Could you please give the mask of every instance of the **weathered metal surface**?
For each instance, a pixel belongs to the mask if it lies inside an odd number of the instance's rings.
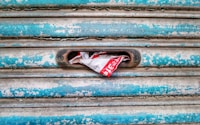
[[[95,96],[95,97],[102,96],[128,96],[151,95],[200,95],[200,77],[143,77],[137,78],[112,78],[108,79],[96,78],[78,78],[80,79],[74,78],[31,78],[9,79],[1,79],[0,84],[0,98],[5,98],[28,97],[72,97]]]
[[[49,98],[27,98],[7,99],[1,99],[0,102],[0,108],[45,108],[70,107],[101,107],[105,106],[109,107],[116,106],[122,106],[120,107],[127,106],[168,106],[181,105],[179,106],[186,105],[184,106],[191,105],[200,105],[200,96],[172,96],[174,97],[168,96],[147,96],[139,97],[141,96],[137,96],[133,97],[85,97],[77,98],[79,97],[73,98],[53,98],[55,99]]]
[[[139,51],[141,55],[141,61],[139,65],[141,67],[172,67],[176,66],[183,67],[194,67],[200,66],[200,50],[199,48],[195,48],[189,49],[191,48],[186,48],[182,49],[182,48],[178,49],[174,48],[133,48]],[[38,48],[20,49],[22,48],[16,49],[12,49],[9,48],[5,49],[1,49],[0,54],[0,68],[26,68],[41,67],[46,68],[59,67],[55,58],[57,53],[57,52],[62,49],[50,48]],[[102,49],[105,49],[107,47],[103,47]],[[100,47],[97,49],[101,49],[101,48]],[[75,47],[72,49],[76,49]],[[124,48],[119,48],[122,49]]]
[[[70,0],[36,0],[38,1],[32,0],[14,0],[10,1],[6,0],[1,0],[0,3],[1,1],[0,7],[40,7],[59,6],[70,6],[77,5],[75,6],[82,5],[101,6],[125,6],[123,5],[130,6],[136,6],[159,7],[194,7],[199,8],[200,6],[200,4],[199,0],[159,0],[72,0],[74,1]]]
[[[53,47],[160,47],[183,48],[183,47],[194,48],[200,47],[200,44],[199,39],[99,39],[101,40],[95,39],[87,39],[87,37],[83,38],[46,38],[26,39],[1,39],[0,42],[0,48],[4,48],[9,47],[9,48],[14,47],[14,48],[27,47],[25,48],[40,47],[46,48]]]
[[[195,38],[200,38],[200,20],[179,19],[173,20],[175,19],[155,19],[135,18],[129,19],[131,18],[120,18],[116,19],[108,18],[100,19],[102,18],[84,18],[86,19],[78,18],[80,19],[72,18],[65,18],[67,19],[61,18],[62,19],[54,18],[49,19],[45,18],[31,18],[11,19],[6,19],[0,19],[0,36],[3,37],[177,37],[188,38],[186,37]]]
[[[136,106],[114,107],[90,107],[60,108],[0,108],[0,122],[3,124],[14,124],[12,125],[19,124],[141,124],[176,123],[196,123],[200,122],[200,105],[193,105],[191,106]]]
[[[140,17],[145,18],[181,18],[200,19],[200,15],[199,11],[182,11],[164,10],[160,10],[147,11],[143,10],[139,11],[132,10],[130,9],[129,11],[123,10],[115,10],[111,9],[103,10],[100,11],[97,9],[92,10],[88,9],[80,9],[75,11],[73,10],[44,10],[26,11],[1,11],[0,9],[0,18],[8,18],[13,17],[11,18],[16,18],[21,17],[19,18],[25,17],[23,18],[30,17],[34,18],[55,17],[55,18],[62,17],[66,17],[68,18],[73,17],[86,18],[97,17],[95,18],[103,17],[122,18]]]
[[[102,76],[98,74],[93,72],[93,71],[85,69],[61,69],[57,68],[55,69],[47,69],[49,70],[43,69],[1,69],[0,72],[0,78],[95,78],[100,77]],[[176,77],[180,76],[183,77],[187,77],[191,76],[198,77],[200,76],[200,69],[198,68],[131,68],[133,69],[130,68],[126,69],[121,69],[113,73],[112,78],[117,77],[117,78],[136,77],[165,77],[163,76],[170,77]]]

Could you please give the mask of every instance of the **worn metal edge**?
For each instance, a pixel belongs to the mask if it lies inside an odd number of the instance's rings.
[[[74,68],[69,69],[55,68],[43,69],[39,68],[36,68],[32,69],[1,69],[0,72],[0,78],[45,78],[91,78],[102,77],[102,76],[90,70],[86,69],[72,69]],[[172,77],[172,76],[176,77],[180,76],[184,77],[189,76],[197,77],[200,76],[200,68],[130,68],[126,69],[120,68],[121,69],[116,71],[112,76],[113,77],[155,77],[153,76],[160,77]]]

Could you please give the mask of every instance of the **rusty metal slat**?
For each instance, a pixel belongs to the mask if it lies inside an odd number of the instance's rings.
[[[112,107],[79,107],[71,108],[73,107],[67,108],[68,107],[62,108],[0,108],[0,113],[1,117],[0,120],[2,124],[17,124],[15,123],[22,124],[78,124],[141,124],[176,123],[200,123],[200,116],[199,111],[200,113],[200,105],[193,105],[191,106],[134,106]]]
[[[1,69],[0,72],[0,78],[32,78],[30,77],[37,78],[93,78],[100,77],[102,76],[98,74],[93,72],[93,71],[86,69],[59,69],[61,68],[57,69],[49,69],[48,70],[44,69]],[[137,77],[165,77],[163,76],[170,77],[175,77],[179,76],[183,77],[183,76],[187,77],[191,76],[196,77],[200,76],[200,68],[155,68],[137,68],[121,69],[121,68],[113,74],[112,77]]]
[[[1,11],[0,9],[0,18],[8,18],[13,17],[11,18],[32,17],[42,18],[45,17],[57,17],[55,18],[62,17],[77,17],[81,18],[102,17],[110,17],[115,18],[119,17],[124,18],[138,17],[155,18],[183,18],[198,19],[200,18],[200,14],[199,11],[171,11],[167,10],[157,11],[156,10],[150,11],[145,11],[143,10],[139,11],[131,10],[130,8],[130,11],[120,10],[113,10],[111,9],[107,10],[103,10],[99,11],[98,9],[94,10],[90,10],[80,9],[75,11],[71,9],[67,10],[44,10],[26,11],[22,11],[24,10],[18,11]]]
[[[36,108],[65,107],[96,107],[105,106],[109,107],[116,106],[161,106],[188,105],[200,105],[200,96],[156,96],[152,97],[146,96],[148,97],[143,96],[145,97],[93,97],[71,98],[52,98],[28,98],[8,99],[1,99],[0,102],[0,108]]]
[[[139,51],[141,55],[141,61],[139,65],[139,67],[196,67],[200,65],[200,49],[198,48],[132,48],[130,47],[129,49],[134,49]],[[38,67],[43,68],[52,68],[59,67],[58,63],[56,60],[56,55],[59,50],[61,50],[61,48],[27,48],[17,48],[19,49],[12,48],[8,48],[6,49],[1,49],[0,54],[0,68],[34,68]],[[80,50],[82,48],[75,48],[75,47],[71,50],[76,49]],[[102,47],[98,47],[98,49],[105,49],[106,47],[100,48]],[[109,49],[120,49],[116,47],[117,48],[106,48]],[[127,47],[123,49],[125,50],[128,49]],[[86,47],[83,49],[87,49]],[[92,47],[87,48],[90,49]],[[119,48],[122,49],[124,48]]]
[[[163,95],[200,95],[200,87],[199,80],[200,82],[200,77],[137,77],[135,78],[109,78],[111,79],[103,78],[78,78],[80,79],[74,78],[31,78],[5,79],[1,79],[0,84],[0,98],[24,98],[31,97],[29,98],[38,97],[36,98],[43,97],[82,97],[86,96],[93,97],[101,96],[105,97],[110,96],[132,96]]]
[[[29,48],[36,47],[82,47],[128,47],[168,47],[177,48],[182,47],[180,48],[187,47],[193,48],[200,47],[200,39],[99,39],[101,40],[95,39],[87,39],[87,37],[83,38],[45,38],[25,39],[1,39],[0,42],[0,48],[4,48],[9,47],[7,48],[16,47],[14,48],[23,47]]]
[[[17,1],[13,1],[1,0],[0,8],[7,7],[54,7],[73,6],[135,6],[154,7],[185,7],[198,8],[200,7],[200,3],[199,0],[183,0],[185,1],[179,0],[174,1],[170,0],[133,0],[129,1],[125,0],[75,0],[71,1],[67,0],[60,0],[58,1],[54,0],[48,1],[50,0],[40,0],[34,1],[36,0]]]
[[[200,38],[200,23],[199,19],[194,20],[184,19],[163,19],[149,18],[148,20],[145,18],[103,18],[105,19],[99,18],[63,18],[57,19],[59,18],[20,18],[16,19],[2,18],[0,20],[0,36],[3,37],[135,37],[168,37],[195,38]]]

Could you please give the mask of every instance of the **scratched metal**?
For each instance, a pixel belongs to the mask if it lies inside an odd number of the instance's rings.
[[[40,38],[36,39],[4,39],[0,40],[0,48],[11,47],[17,48],[22,47],[30,48],[35,47],[44,47],[42,48],[49,47],[162,47],[181,48],[185,47],[194,48],[200,47],[200,44],[199,39],[107,39],[103,39],[99,40],[97,39],[77,38]]]
[[[1,79],[0,84],[0,98],[14,98],[21,97],[25,98],[47,97],[77,97],[92,96],[96,97],[103,96],[130,96],[153,95],[200,95],[200,77],[137,77],[135,78],[112,78],[108,79],[96,78],[78,78],[80,79],[74,78],[35,78],[5,79]]]
[[[193,20],[187,19],[158,19],[152,18],[147,20],[146,18],[104,18],[103,20],[100,18],[84,18],[86,19],[78,18],[50,18],[52,19],[44,18],[17,18],[8,19],[0,19],[0,36],[3,37],[176,37],[189,38],[187,37],[194,38],[200,38],[200,19]]]
[[[53,98],[55,99],[49,98],[13,98],[15,99],[8,98],[4,99],[0,99],[0,108],[46,108],[46,107],[50,108],[67,107],[100,107],[105,106],[109,107],[116,106],[169,106],[180,105],[178,106],[186,105],[184,106],[191,105],[200,105],[200,96],[161,96],[163,97],[157,96],[146,96],[142,97],[138,96],[134,96],[136,97],[83,97],[77,98],[79,97],[71,98]]]
[[[13,1],[5,0],[1,0],[0,3],[0,7],[25,7],[23,6],[30,7],[39,7],[58,6],[66,6],[79,5],[83,5],[102,6],[104,5],[109,6],[124,6],[122,5],[131,6],[145,6],[150,7],[154,6],[159,7],[194,7],[198,8],[200,7],[200,3],[199,0],[160,0],[121,0],[72,0],[74,1],[70,0],[11,0]]]
[[[200,49],[198,48],[178,48],[180,49],[174,48],[133,48],[139,51],[141,55],[141,61],[138,67],[190,67],[196,67],[200,66]],[[57,63],[55,58],[57,53],[60,48],[31,48],[27,49],[21,48],[16,49],[16,48],[9,48],[5,49],[1,49],[0,54],[0,68],[33,68],[37,67],[48,68],[55,68],[60,66]],[[99,46],[98,49],[102,49]],[[104,49],[106,48],[105,46]]]
[[[102,76],[90,70],[86,69],[75,69],[77,70],[71,69],[63,69],[58,68],[54,69],[47,69],[49,70],[43,69],[1,69],[0,72],[0,78],[93,78],[102,77]],[[121,69],[117,71],[112,74],[112,78],[118,77],[116,78],[135,77],[165,77],[163,76],[170,77],[175,77],[179,76],[184,77],[194,76],[196,77],[200,76],[200,68],[131,68],[126,69]]]
[[[20,124],[150,124],[169,123],[167,124],[174,123],[200,123],[200,106],[198,105],[186,106],[135,106],[113,107],[79,107],[71,108],[73,107],[67,108],[68,107],[60,108],[0,108],[0,122],[3,124],[13,124],[11,125]]]
[[[103,17],[109,17],[116,18],[118,17],[123,18],[140,17],[145,18],[143,17],[150,18],[181,18],[200,19],[200,15],[199,11],[174,11],[170,10],[160,11],[156,10],[152,11],[143,11],[145,10],[140,11],[136,11],[132,10],[128,11],[122,10],[115,10],[109,9],[109,11],[107,10],[100,10],[102,11],[96,10],[89,10],[81,9],[74,11],[75,10],[70,10],[66,9],[68,10],[44,10],[26,11],[1,11],[0,9],[0,17],[3,18],[15,17],[16,18],[21,17],[19,18],[26,17],[38,18],[49,17],[57,17],[55,18],[62,17],[78,17],[85,18],[98,17],[96,18]]]

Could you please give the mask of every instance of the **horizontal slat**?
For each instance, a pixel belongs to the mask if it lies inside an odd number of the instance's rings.
[[[14,79],[1,79],[0,84],[0,98],[5,98],[28,97],[72,97],[95,96],[127,96],[150,95],[200,95],[200,77],[138,77],[136,78],[112,78],[108,79],[96,78],[78,78],[80,79],[74,78],[32,78],[24,79],[26,78]]]
[[[0,78],[32,78],[30,77],[39,78],[83,78],[93,78],[100,77],[102,76],[98,74],[93,72],[93,71],[85,69],[75,69],[77,70],[71,69],[47,69],[49,70],[43,69],[1,69],[0,72]],[[113,77],[148,77],[152,76],[159,77],[165,77],[163,76],[169,77],[186,76],[184,77],[195,76],[200,76],[200,68],[158,68],[160,69],[154,68],[135,68],[129,69],[131,68],[127,69],[121,69],[115,72],[112,76]]]
[[[0,116],[1,114],[0,120],[2,124],[13,124],[11,125],[18,124],[141,124],[176,123],[200,123],[200,105],[194,106],[135,106],[113,107],[92,107],[60,108],[0,108]]]
[[[200,96],[172,96],[174,97],[168,96],[160,96],[148,97],[143,96],[145,97],[95,97],[67,98],[30,98],[32,99],[28,98],[8,99],[1,99],[0,102],[0,108],[48,108],[53,107],[51,108],[60,107],[96,107],[105,106],[109,107],[116,106],[171,106],[180,105],[178,106],[187,105],[200,105]]]
[[[153,7],[151,6],[160,7],[194,7],[198,8],[200,7],[200,3],[199,0],[183,0],[185,1],[179,0],[174,0],[176,1],[168,0],[130,0],[132,1],[124,0],[72,0],[74,1],[68,0],[40,0],[34,1],[36,0],[16,1],[18,0],[14,1],[1,0],[0,8],[1,7],[8,7],[12,6],[17,7],[22,7],[26,6],[31,7],[39,7],[58,6],[65,6],[78,5],[82,5],[101,6],[142,6]]]
[[[88,18],[95,17],[99,18],[100,17],[108,17],[115,18],[119,17],[124,18],[138,17],[155,18],[182,18],[199,19],[200,17],[200,12],[198,11],[171,11],[167,10],[157,11],[156,10],[148,11],[140,10],[142,11],[128,10],[118,10],[108,9],[99,11],[98,8],[91,11],[89,7],[86,11],[86,9],[79,9],[75,11],[71,9],[61,10],[44,10],[26,11],[1,11],[0,9],[0,17],[3,18],[7,18],[12,17],[13,18],[22,17],[30,17],[34,18],[35,17],[39,18],[44,17],[57,17],[55,18],[62,17],[68,17],[66,18],[75,17]]]
[[[191,48],[193,49],[185,48],[186,49],[181,48],[177,49],[178,48],[133,48],[140,52],[142,58],[139,67],[170,67],[179,66],[183,67],[200,66],[200,49],[198,48]],[[25,49],[27,48],[21,49],[22,48],[16,49],[17,48],[10,49],[12,48],[9,48],[5,49],[1,49],[0,54],[0,68],[32,68],[41,67],[46,68],[59,67],[55,59],[57,52],[62,49],[52,48],[33,48]],[[88,47],[84,47],[85,50]],[[98,47],[99,50],[102,47]],[[107,47],[105,47],[101,49],[105,49]],[[114,48],[110,48],[108,49],[112,49]],[[124,48],[124,50],[128,49]],[[91,49],[91,47],[88,48]],[[78,50],[80,49],[79,47]]]
[[[83,19],[77,18],[50,18],[52,19],[44,18],[27,18],[13,19],[5,18],[0,20],[0,36],[3,37],[183,37],[200,38],[200,22],[198,19],[194,20],[184,19],[157,19],[149,18],[151,19],[137,18],[122,18],[115,19],[109,18],[104,18],[102,21],[102,18],[87,18]]]
[[[193,48],[200,47],[200,39],[87,39],[87,37],[82,37],[84,38],[47,38],[27,39],[1,39],[0,42],[0,48],[11,47],[16,47],[14,48],[21,47],[27,47],[25,48],[32,47],[78,47],[124,47],[172,47],[170,48],[177,47],[175,48],[184,47],[188,47]]]

